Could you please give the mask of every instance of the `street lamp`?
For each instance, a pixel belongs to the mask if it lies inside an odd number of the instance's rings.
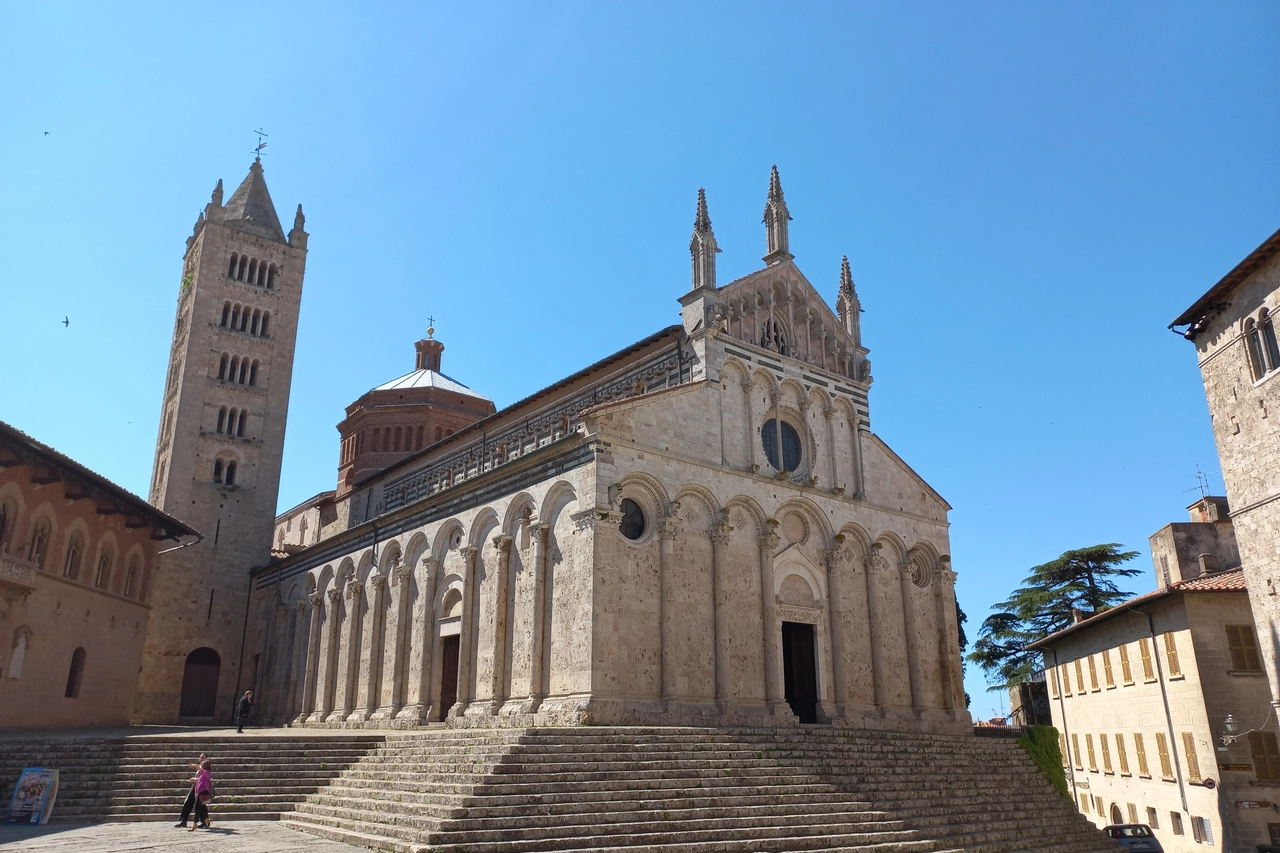
[[[1234,720],[1233,715],[1229,713],[1224,720],[1224,728],[1225,734],[1223,734],[1221,739],[1224,745],[1234,744],[1240,735],[1237,734],[1239,727],[1238,723]]]

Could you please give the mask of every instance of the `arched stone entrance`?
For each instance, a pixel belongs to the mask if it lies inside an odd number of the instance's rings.
[[[207,647],[202,647],[191,652],[187,657],[184,670],[179,713],[179,717],[214,717],[216,702],[221,660],[217,652]]]

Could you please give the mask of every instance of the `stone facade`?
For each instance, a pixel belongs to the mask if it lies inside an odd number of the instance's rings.
[[[842,265],[836,313],[823,301],[787,252],[787,211],[776,170],[769,192],[767,267],[720,288],[715,284],[715,241],[701,192],[691,248],[695,287],[681,299],[682,321],[354,485],[320,542],[254,574],[249,647],[258,663],[257,689],[267,718],[330,725],[412,726],[445,718],[454,726],[570,724],[793,724],[800,721],[869,728],[967,732],[945,501],[869,429],[870,364],[860,340],[860,308],[847,262]]]
[[[153,475],[151,503],[188,519],[204,536],[197,545],[165,555],[156,574],[154,596],[166,605],[151,619],[138,686],[134,721],[144,723],[229,719],[236,694],[254,677],[240,672],[249,569],[270,560],[298,316],[304,276],[307,240],[301,206],[286,238],[265,185],[261,163],[255,160],[247,177],[224,206],[220,181],[187,242]]]
[[[191,529],[96,474],[6,424],[0,423],[0,727],[117,725],[127,723],[133,710],[135,685],[153,599],[153,577],[159,552],[181,536],[195,536]]]
[[[1187,327],[1184,335],[1195,343],[1233,523],[1260,637],[1273,706],[1280,709],[1280,594],[1280,455],[1280,420],[1268,417],[1271,410],[1280,411],[1280,354],[1273,316],[1280,308],[1280,230],[1263,243],[1170,325]]]
[[[1166,852],[1190,853],[1210,843],[1232,853],[1252,853],[1258,844],[1270,843],[1273,824],[1280,833],[1280,820],[1270,807],[1280,791],[1280,753],[1276,753],[1276,725],[1267,714],[1268,695],[1249,599],[1228,520],[1215,511],[1225,507],[1224,499],[1207,497],[1189,507],[1192,522],[1167,525],[1151,537],[1154,573],[1159,589],[1080,622],[1034,645],[1044,651],[1053,723],[1059,728],[1069,781],[1079,808],[1100,827],[1115,823],[1151,824]],[[1234,732],[1226,724],[1231,714]]]

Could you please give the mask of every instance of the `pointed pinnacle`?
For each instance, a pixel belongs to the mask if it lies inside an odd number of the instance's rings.
[[[854,287],[847,255],[842,257],[840,284],[840,289],[842,292],[847,291],[852,291]]]
[[[769,200],[782,200],[783,196],[778,170],[776,164],[772,166],[769,191]]]
[[[695,232],[710,232],[712,228],[707,207],[704,188],[699,188],[697,208],[694,228]]]

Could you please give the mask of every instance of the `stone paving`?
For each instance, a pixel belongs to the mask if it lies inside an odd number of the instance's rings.
[[[78,853],[127,853],[132,850],[150,853],[304,853],[368,853],[364,849],[290,830],[273,821],[240,821],[217,824],[216,815],[213,829],[190,832],[174,828],[174,822],[111,823],[90,825],[54,824],[38,827],[0,824],[0,847],[7,853],[63,853],[72,849]]]

